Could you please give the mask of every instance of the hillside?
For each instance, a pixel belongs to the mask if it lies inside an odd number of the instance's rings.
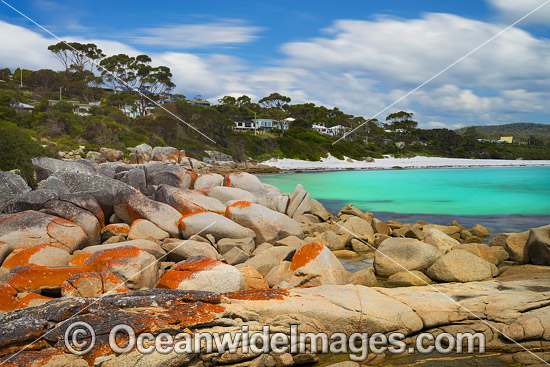
[[[494,139],[494,138],[498,139],[502,136],[512,136],[519,139],[526,139],[532,136],[545,140],[550,140],[550,124],[524,123],[512,123],[508,124],[500,125],[474,126],[475,127],[480,138]],[[456,130],[457,133],[464,134],[469,127],[466,127]]]

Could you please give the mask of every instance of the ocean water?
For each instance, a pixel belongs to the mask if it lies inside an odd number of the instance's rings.
[[[274,185],[283,191],[292,193],[298,183],[302,184],[312,197],[322,202],[329,211],[335,213],[344,205],[351,203],[364,211],[371,211],[381,220],[393,219],[408,223],[424,220],[431,223],[449,224],[454,218],[468,227],[477,223],[487,226],[491,233],[514,232],[550,223],[550,167],[507,167],[501,168],[411,169],[397,170],[330,171],[301,173],[288,173],[258,176],[262,182]]]

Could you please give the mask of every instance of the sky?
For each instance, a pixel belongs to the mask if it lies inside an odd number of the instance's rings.
[[[475,124],[482,125],[516,122],[550,123],[550,0],[394,0],[344,1],[310,0],[246,1],[242,0],[197,2],[185,1],[103,1],[0,0],[0,67],[62,70],[61,64],[46,48],[58,40],[6,5],[9,4],[64,41],[95,42],[108,56],[123,53],[131,55],[146,54],[152,56],[153,64],[170,66],[176,86],[174,91],[190,98],[200,95],[214,103],[224,95],[238,96],[246,94],[256,101],[274,91],[289,96],[293,103],[310,103],[338,108],[347,113],[382,120],[390,113],[402,110],[413,112],[421,127],[452,129]],[[542,4],[546,4],[512,28],[499,35],[504,29]]]

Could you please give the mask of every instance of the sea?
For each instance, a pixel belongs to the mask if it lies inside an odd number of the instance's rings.
[[[361,210],[373,212],[378,219],[385,221],[392,219],[405,223],[416,223],[419,219],[430,223],[447,225],[454,220],[469,228],[476,224],[481,224],[488,228],[492,238],[499,233],[524,231],[534,227],[550,224],[550,167],[500,167],[496,168],[448,168],[338,171],[293,172],[258,176],[262,182],[276,186],[284,192],[292,193],[299,183],[309,192],[311,197],[320,201],[331,213],[336,214],[341,207],[351,203]]]
[[[311,197],[320,201],[331,213],[336,214],[342,206],[351,203],[363,211],[370,211],[379,219],[386,221],[391,219],[406,223],[415,223],[420,220],[431,223],[447,225],[454,220],[469,228],[476,224],[483,224],[491,234],[485,243],[498,234],[505,232],[521,232],[531,228],[550,224],[550,167],[501,167],[495,168],[457,168],[382,170],[294,172],[258,176],[262,182],[276,186],[284,192],[292,193],[299,183],[310,193]],[[432,353],[428,355],[406,355],[394,356],[388,355],[383,365],[404,366],[420,365],[437,367],[473,365],[498,366],[508,366],[501,358],[502,353],[437,355]],[[341,260],[344,267],[351,272],[373,266],[373,252],[354,259]],[[338,362],[347,361],[349,357],[338,355],[322,355],[317,366],[322,367]],[[392,286],[378,278],[379,286]]]

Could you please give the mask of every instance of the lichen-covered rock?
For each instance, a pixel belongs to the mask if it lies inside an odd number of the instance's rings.
[[[174,208],[166,204],[152,200],[140,194],[121,191],[115,197],[114,207],[115,213],[121,220],[130,225],[136,220],[141,219],[146,219],[154,224],[161,229],[169,233],[171,237],[179,238],[179,221],[182,215]]]
[[[102,241],[105,241],[110,238],[114,236],[118,236],[127,237],[129,233],[130,229],[129,225],[125,223],[116,223],[114,224],[110,224],[104,227],[101,232],[101,237]]]
[[[94,166],[89,162],[85,160],[65,161],[44,157],[36,157],[31,160],[31,162],[35,168],[35,175],[37,180],[40,181],[47,178],[54,173],[60,171],[64,171],[73,173],[94,174],[95,172]]]
[[[87,241],[87,232],[80,226],[67,220],[43,213],[34,211],[26,211],[18,213],[0,216],[0,242],[4,242],[13,246],[26,248],[46,243],[52,244],[72,252],[84,246]]]
[[[129,148],[127,149],[135,155],[136,162],[134,163],[139,163],[141,164],[149,162],[151,160],[152,152],[153,148],[149,145],[144,143],[133,148]]]
[[[17,300],[17,290],[10,285],[6,283],[0,283],[0,312],[6,312],[14,310],[16,308]]]
[[[90,161],[91,163],[98,164],[107,162],[107,160],[105,156],[102,153],[94,151],[88,151],[86,155],[86,160]]]
[[[249,192],[256,198],[256,202],[262,205],[269,206],[270,201],[267,197],[265,188],[261,182],[256,176],[249,173],[241,172],[236,173],[231,173],[226,175],[224,181],[224,186],[238,188]]]
[[[224,179],[222,175],[214,173],[210,173],[204,174],[198,176],[194,183],[194,189],[197,190],[209,189],[215,187],[222,187]]]
[[[100,251],[108,249],[114,249],[129,246],[135,247],[152,255],[157,259],[161,259],[166,253],[164,249],[159,245],[155,242],[150,240],[141,239],[132,240],[124,241],[113,243],[104,243],[100,245],[87,247],[82,250],[75,251],[74,255],[83,254],[94,254]]]
[[[122,160],[124,157],[124,153],[121,151],[103,147],[101,148],[100,149],[100,153],[104,156],[106,160],[110,162],[114,162]]]
[[[273,242],[289,236],[295,236],[302,239],[304,236],[301,225],[284,214],[277,212],[260,205],[244,201],[239,201],[227,207],[225,215],[228,218],[241,225],[254,231],[256,235],[256,243],[259,244],[265,242]]]
[[[243,266],[239,270],[243,277],[245,285],[244,290],[249,290],[266,289],[270,288],[267,282],[257,270],[250,266]]]
[[[340,262],[330,250],[322,244],[318,243],[311,243],[304,246],[297,250],[290,265],[289,271],[293,272],[289,282],[291,286],[315,285],[346,284],[349,280],[346,271]]]
[[[132,225],[128,234],[128,240],[142,239],[149,240],[156,240],[161,241],[169,237],[169,233],[157,227],[156,225],[149,221],[144,219],[138,219],[132,223]]]
[[[136,189],[120,181],[102,175],[96,174],[65,171],[58,171],[52,175],[62,181],[69,189],[71,193],[86,193],[92,195],[98,202],[106,218],[110,217],[114,213],[114,208],[115,195],[119,192],[137,193]]]
[[[216,186],[209,189],[204,190],[207,196],[217,199],[225,205],[227,205],[228,202],[236,200],[242,200],[252,202],[256,202],[254,195],[247,191],[237,188],[233,187],[221,186]]]
[[[101,239],[101,228],[104,222],[103,213],[94,197],[88,195],[89,200],[94,202],[101,214],[101,221],[91,212],[85,209],[81,206],[76,205],[69,200],[62,197],[46,202],[41,209],[42,212],[60,217],[70,221],[82,227],[86,231],[87,237],[86,245],[96,245],[100,243]]]
[[[216,199],[212,197],[209,197],[198,191],[180,189],[166,185],[162,185],[155,193],[155,199],[161,202],[169,205],[181,213],[181,215],[185,215],[204,211],[208,211],[220,214],[224,214],[226,206]]]
[[[169,242],[162,245],[162,247],[167,253],[167,257],[168,261],[180,262],[181,261],[186,260],[194,256],[200,255],[215,260],[218,258],[218,254],[215,248],[209,243],[199,241],[191,240],[185,240],[183,241]]]
[[[189,238],[196,234],[211,234],[218,241],[224,238],[240,239],[246,237],[255,237],[256,235],[254,231],[236,223],[233,221],[219,214],[211,212],[200,212],[183,216],[180,221],[180,229],[184,238]]]
[[[95,252],[85,263],[84,266],[88,271],[101,272],[109,272],[115,275],[123,281],[130,290],[137,290],[143,288],[153,288],[158,279],[158,263],[155,257],[149,253],[133,246],[123,246]]]
[[[244,279],[239,270],[234,267],[212,259],[207,258],[203,256],[196,256],[178,264],[173,268],[162,276],[156,287],[159,288],[189,290],[197,290],[223,293],[243,290],[245,286]]]
[[[10,255],[8,255],[2,264],[2,268],[9,270],[17,266],[26,265],[30,264],[53,267],[64,267],[69,266],[69,263],[71,256],[66,250],[50,244],[42,244],[27,248],[20,247],[13,250]]]
[[[151,185],[167,185],[178,188],[189,189],[192,185],[195,176],[182,167],[181,166],[163,162],[151,162],[144,165],[143,166],[148,184]]]
[[[417,240],[408,238],[391,238],[382,242],[375,254],[374,263],[376,274],[383,276],[389,276],[404,270],[416,270],[423,271],[433,264],[437,258],[438,254],[438,250],[433,246]]]
[[[105,294],[112,294],[128,292],[130,291],[118,277],[110,273],[105,273],[90,272],[86,273],[81,273],[70,277],[61,285],[61,293],[62,297],[74,297],[93,298],[101,296]]]
[[[6,203],[3,209],[3,213],[11,214],[29,210],[39,211],[47,201],[53,200],[59,197],[60,193],[56,191],[48,190],[35,190],[22,194],[18,195],[11,200]]]
[[[5,204],[12,199],[18,195],[25,194],[32,190],[27,184],[25,180],[20,176],[14,173],[10,172],[6,172],[0,171],[0,212],[1,212]]]
[[[74,275],[87,271],[87,267],[75,267],[53,268],[49,268],[45,266],[31,264],[12,268],[6,282],[8,284],[19,292],[40,291],[46,290],[54,292],[59,291],[61,286],[65,280]]]
[[[178,149],[173,147],[154,147],[151,154],[153,161],[158,161],[171,163],[175,164],[179,163],[180,153]]]
[[[433,280],[441,282],[467,282],[485,280],[499,274],[496,266],[467,251],[457,249],[449,252],[441,257],[427,270],[426,274]]]

